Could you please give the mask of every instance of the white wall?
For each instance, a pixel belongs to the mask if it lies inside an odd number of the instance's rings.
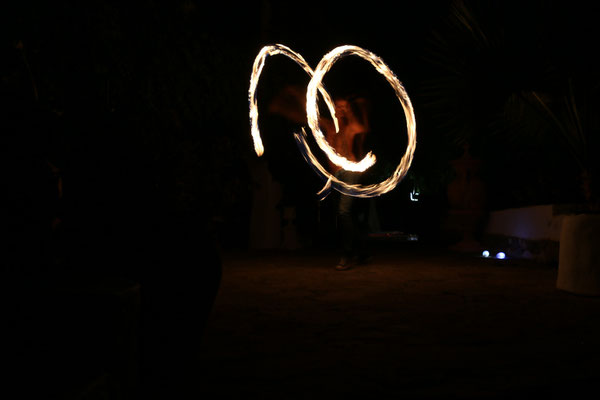
[[[531,240],[546,240],[559,241],[563,215],[553,215],[553,205],[538,205],[529,207],[501,210],[491,212],[485,232],[489,234],[495,234]]]

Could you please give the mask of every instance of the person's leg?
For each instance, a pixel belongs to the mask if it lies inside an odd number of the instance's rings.
[[[361,199],[355,199],[354,210],[354,214],[356,217],[355,225],[356,223],[356,236],[354,241],[355,245],[354,245],[358,263],[363,264],[367,263],[371,256],[369,246],[368,239],[369,227],[368,223],[369,213],[369,203],[368,199]]]
[[[338,227],[340,234],[342,253],[342,257],[351,258],[354,254],[353,246],[356,238],[356,227],[353,219],[352,210],[354,199],[350,196],[340,194],[340,198],[338,208]]]
[[[356,200],[353,196],[346,195],[340,193],[337,213],[338,225],[338,230],[340,235],[341,247],[341,259],[336,268],[340,270],[349,268],[351,263],[356,256],[355,247],[357,243],[358,234],[355,215],[354,214],[354,207]],[[339,179],[349,183],[357,183],[359,174],[341,170],[336,175]]]

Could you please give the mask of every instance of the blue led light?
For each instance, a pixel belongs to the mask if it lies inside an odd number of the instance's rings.
[[[484,250],[482,253],[482,256],[487,258],[488,256],[489,258],[490,252],[488,250]]]
[[[496,254],[496,258],[499,259],[505,259],[506,256],[504,252],[499,252]]]

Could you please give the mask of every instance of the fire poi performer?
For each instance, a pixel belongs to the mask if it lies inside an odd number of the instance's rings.
[[[347,270],[355,264],[365,264],[368,258],[365,239],[368,231],[367,226],[367,199],[356,198],[342,193],[338,193],[337,216],[339,237],[341,242],[341,257],[335,269],[340,270]],[[367,101],[364,97],[351,97],[335,100],[335,109],[339,124],[339,132],[326,128],[326,138],[339,153],[352,161],[357,161],[363,158],[366,154],[364,146],[366,137],[370,131]],[[347,183],[354,184],[361,183],[362,172],[346,171],[330,162],[330,167],[337,178]]]
[[[335,150],[341,155],[352,161],[359,161],[366,155],[365,146],[365,140],[370,131],[368,107],[367,98],[355,96],[347,96],[334,100],[335,111],[339,126],[339,132],[335,132],[335,127],[331,119],[321,117],[319,124],[323,127],[326,139]],[[357,264],[364,264],[369,259],[366,247],[368,199],[354,197],[337,192],[336,214],[338,235],[341,248],[340,260],[336,266],[336,270],[346,270]],[[305,103],[305,92],[299,88],[288,86],[274,100],[269,106],[269,111],[280,115],[297,124],[306,124]],[[349,184],[360,184],[363,173],[344,170],[329,160],[328,165],[329,170],[337,178]]]
[[[307,131],[303,127],[300,132],[294,132],[294,138],[305,160],[325,183],[324,187],[317,194],[322,200],[334,189],[341,195],[338,213],[349,210],[352,217],[345,222],[352,224],[346,232],[343,221],[339,227],[344,233],[342,243],[352,249],[349,253],[344,253],[336,269],[346,270],[360,253],[355,254],[358,247],[353,207],[355,200],[349,197],[370,198],[384,194],[394,189],[399,182],[406,176],[412,161],[416,145],[416,124],[412,104],[402,84],[390,68],[375,54],[358,46],[348,45],[339,46],[325,54],[314,70],[307,63],[302,56],[285,45],[277,44],[262,47],[253,64],[248,95],[249,103],[250,131],[257,156],[263,155],[264,149],[258,124],[257,85],[267,57],[273,55],[284,55],[300,66],[311,78],[306,90],[306,97],[298,104],[304,104],[306,112],[306,120],[317,145],[328,158],[329,168],[324,167],[312,151],[307,141]],[[340,123],[335,111],[336,106],[322,84],[324,76],[336,61],[348,55],[355,55],[370,63],[386,80],[394,90],[396,97],[401,104],[406,118],[408,142],[400,162],[389,176],[380,182],[371,184],[349,183],[348,179],[359,181],[360,174],[376,163],[376,156],[369,151],[363,158],[357,161],[362,152],[359,148],[368,130],[368,120],[362,112],[357,114],[352,107],[347,108],[345,122]],[[317,103],[318,94],[322,95],[333,121],[327,123],[320,115]],[[332,164],[341,167],[336,174],[332,173]],[[338,102],[338,107],[343,115],[343,103]],[[284,107],[281,114],[290,118]],[[292,115],[298,116],[297,110],[293,110]],[[337,143],[332,145],[328,138]]]

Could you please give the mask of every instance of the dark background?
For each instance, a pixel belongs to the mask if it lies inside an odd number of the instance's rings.
[[[456,27],[452,2],[441,1],[413,4],[370,3],[360,7],[342,3],[275,4],[267,1],[237,5],[203,3],[190,1],[116,3],[99,1],[83,4],[42,2],[5,8],[2,78],[6,134],[10,143],[11,193],[43,188],[24,184],[31,162],[50,163],[63,174],[64,196],[60,206],[64,219],[90,227],[83,216],[95,203],[94,218],[99,226],[134,217],[146,221],[148,214],[162,212],[191,216],[207,228],[219,230],[224,245],[245,247],[252,186],[246,162],[253,160],[247,113],[247,89],[252,62],[263,44],[282,43],[301,53],[313,67],[325,53],[340,44],[356,44],[382,57],[404,84],[415,106],[419,141],[410,175],[395,191],[381,199],[382,207],[396,224],[402,225],[401,208],[386,202],[411,206],[406,200],[414,182],[419,182],[424,203],[429,198],[436,209],[444,208],[445,187],[453,177],[447,161],[459,156],[466,141],[477,158],[485,158],[484,170],[491,210],[533,204],[580,201],[576,166],[557,135],[538,136],[499,130],[499,115],[511,94],[530,89],[562,90],[569,77],[580,87],[597,87],[592,48],[597,32],[594,7],[581,2],[566,6],[559,2],[478,2],[468,5],[489,42],[485,47]],[[403,152],[403,121],[397,104],[384,91],[389,89],[367,63],[349,56],[335,66],[326,79],[334,96],[346,92],[364,93],[375,101],[381,149],[395,149],[383,155],[382,165],[393,165]],[[267,115],[260,121],[267,146],[266,157],[277,180],[301,203],[312,202],[312,193],[321,186],[295,149],[291,135]],[[270,57],[258,88],[261,107],[284,85],[309,82],[304,73],[286,57]]]
[[[37,315],[47,315],[38,305],[56,279],[90,277],[87,282],[116,277],[127,282],[142,282],[148,299],[157,294],[156,285],[199,285],[204,288],[182,299],[156,300],[157,308],[180,301],[209,308],[220,277],[217,248],[247,248],[253,186],[248,164],[255,159],[249,133],[247,92],[252,62],[265,44],[282,43],[301,53],[313,67],[326,52],[341,44],[355,44],[378,54],[403,82],[416,110],[418,143],[411,173],[396,189],[379,200],[383,229],[417,229],[416,217],[423,217],[420,234],[437,232],[447,207],[446,188],[454,177],[449,162],[462,154],[464,144],[469,142],[472,155],[482,160],[489,210],[537,204],[584,202],[578,165],[557,134],[540,122],[526,135],[502,118],[512,94],[534,89],[553,94],[567,94],[566,81],[573,80],[577,93],[598,90],[597,63],[593,59],[598,31],[594,2],[512,1],[467,2],[487,41],[475,39],[456,24],[455,8],[463,3],[447,1],[409,2],[323,3],[253,2],[238,4],[223,2],[216,4],[190,0],[165,2],[141,1],[31,2],[2,6],[2,62],[0,66],[6,207],[4,217],[7,234],[4,268],[8,297],[20,306],[11,309],[19,316],[23,307]],[[322,184],[297,153],[287,122],[264,116],[266,158],[274,178],[283,185],[284,201],[296,206],[300,215],[314,215],[315,194]],[[393,165],[403,150],[402,137],[386,132],[405,129],[395,101],[387,102],[387,87],[366,63],[348,58],[336,65],[326,80],[332,91],[360,92],[375,99],[381,149],[402,149],[383,153],[382,163]],[[271,57],[263,71],[259,100],[265,104],[287,83],[307,84],[308,78],[288,59]],[[593,162],[597,133],[597,102],[592,94],[586,107],[591,135],[585,150]],[[422,192],[419,204],[411,204],[407,196],[417,182]],[[315,222],[307,217],[298,229],[309,236]],[[186,292],[179,287],[166,293]],[[60,176],[62,196],[57,184]]]

